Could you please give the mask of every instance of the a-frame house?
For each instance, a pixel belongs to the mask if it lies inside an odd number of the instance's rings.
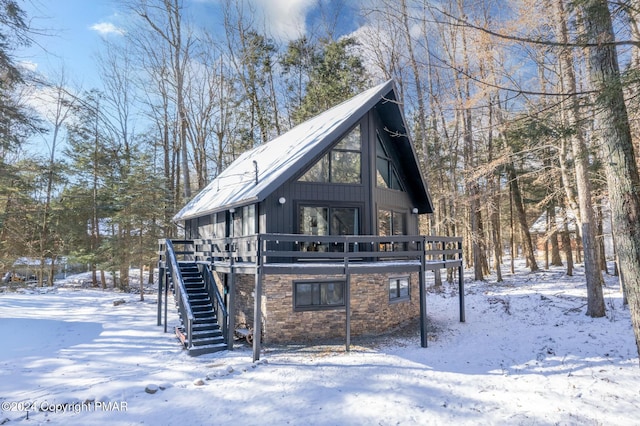
[[[394,83],[389,81],[364,92],[305,122],[267,143],[244,153],[178,212],[174,220],[184,227],[184,240],[161,241],[161,269],[164,283],[172,283],[183,323],[178,332],[189,351],[195,354],[232,346],[233,336],[239,332],[253,339],[254,359],[258,359],[261,344],[344,337],[348,349],[351,336],[386,332],[411,321],[421,321],[422,345],[426,347],[426,310],[425,271],[449,267],[458,268],[461,320],[464,320],[461,238],[420,236],[419,215],[432,213],[432,204],[401,109]],[[160,303],[157,321],[161,323]]]

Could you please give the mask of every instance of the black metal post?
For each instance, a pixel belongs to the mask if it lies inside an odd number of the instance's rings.
[[[421,347],[426,348],[428,344],[427,316],[426,293],[426,252],[427,243],[426,238],[422,238],[422,247],[420,257],[419,286],[420,312],[420,325]]]
[[[157,314],[157,326],[162,325],[162,314],[163,294],[162,296],[164,281],[164,274],[165,276],[164,268],[160,261],[158,265],[159,269],[158,280],[159,280],[158,287],[158,293],[157,297],[158,301]]]
[[[351,287],[350,284],[349,258],[348,256],[349,248],[349,244],[348,239],[345,239],[344,244],[343,250],[344,254],[345,290],[345,307],[346,305],[345,314],[346,341],[345,344],[347,353],[350,351],[351,331],[351,323],[350,319],[351,315],[350,298]]]
[[[465,313],[464,292],[464,277],[463,273],[464,269],[463,265],[462,244],[459,240],[458,245],[460,264],[458,268],[459,299],[460,311],[460,322],[465,322]]]
[[[260,359],[261,342],[261,312],[262,290],[263,285],[262,272],[262,267],[257,264],[256,268],[254,296],[254,318],[253,341],[253,361],[255,362]]]
[[[164,291],[165,295],[164,314],[164,331],[166,334],[168,325],[167,321],[168,309],[168,300],[169,278],[169,274],[167,274],[165,269],[165,282]]]

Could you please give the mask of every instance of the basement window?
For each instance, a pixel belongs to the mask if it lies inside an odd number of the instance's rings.
[[[345,285],[345,281],[335,281],[317,281],[313,282],[305,281],[294,282],[294,310],[299,311],[329,309],[345,306],[345,300],[344,295]]]
[[[390,277],[389,284],[389,301],[394,301],[409,300],[410,298],[409,287],[410,280],[408,276],[391,278]]]

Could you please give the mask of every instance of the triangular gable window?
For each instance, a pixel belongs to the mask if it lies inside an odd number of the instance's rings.
[[[382,141],[379,134],[377,134],[376,161],[376,165],[377,171],[376,176],[377,186],[383,188],[404,191],[402,186],[395,166],[392,159],[389,154]]]
[[[361,184],[361,137],[360,126],[357,126],[344,137],[340,141],[330,152],[325,155],[302,176],[298,181],[305,182],[338,183],[357,184]]]

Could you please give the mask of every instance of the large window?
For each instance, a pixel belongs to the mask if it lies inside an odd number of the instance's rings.
[[[294,282],[294,310],[317,310],[345,306],[344,292],[345,288],[345,283],[341,281],[311,282],[301,282]]]
[[[244,236],[251,235],[255,234],[256,226],[255,205],[251,204],[253,205],[244,206],[242,210],[242,235]]]
[[[356,126],[353,130],[346,135],[329,153],[325,155],[310,169],[298,180],[304,182],[313,182],[361,184],[361,145],[360,126]]]
[[[409,283],[410,281],[408,276],[406,277],[391,278],[389,281],[389,301],[405,300],[409,300],[409,290],[410,286]]]
[[[299,233],[306,235],[318,235],[322,236],[331,235],[359,235],[359,209],[356,207],[339,207],[317,206],[300,206],[299,211]],[[305,246],[304,250],[323,251],[327,251],[329,247],[325,244],[316,244]]]
[[[398,177],[398,175],[392,160],[388,152],[383,143],[379,133],[377,135],[376,162],[376,182],[378,187],[397,190],[403,190],[402,186]]]
[[[378,235],[382,236],[405,235],[406,231],[405,224],[405,213],[391,210],[379,209],[378,212]]]
[[[301,234],[310,235],[355,235],[359,234],[359,209],[354,207],[339,207],[301,206],[299,210],[299,229]]]
[[[386,209],[378,209],[378,236],[389,236],[404,235],[406,234],[405,213]],[[398,248],[402,249],[406,249],[404,243],[384,243],[379,243],[379,251],[393,251]]]

